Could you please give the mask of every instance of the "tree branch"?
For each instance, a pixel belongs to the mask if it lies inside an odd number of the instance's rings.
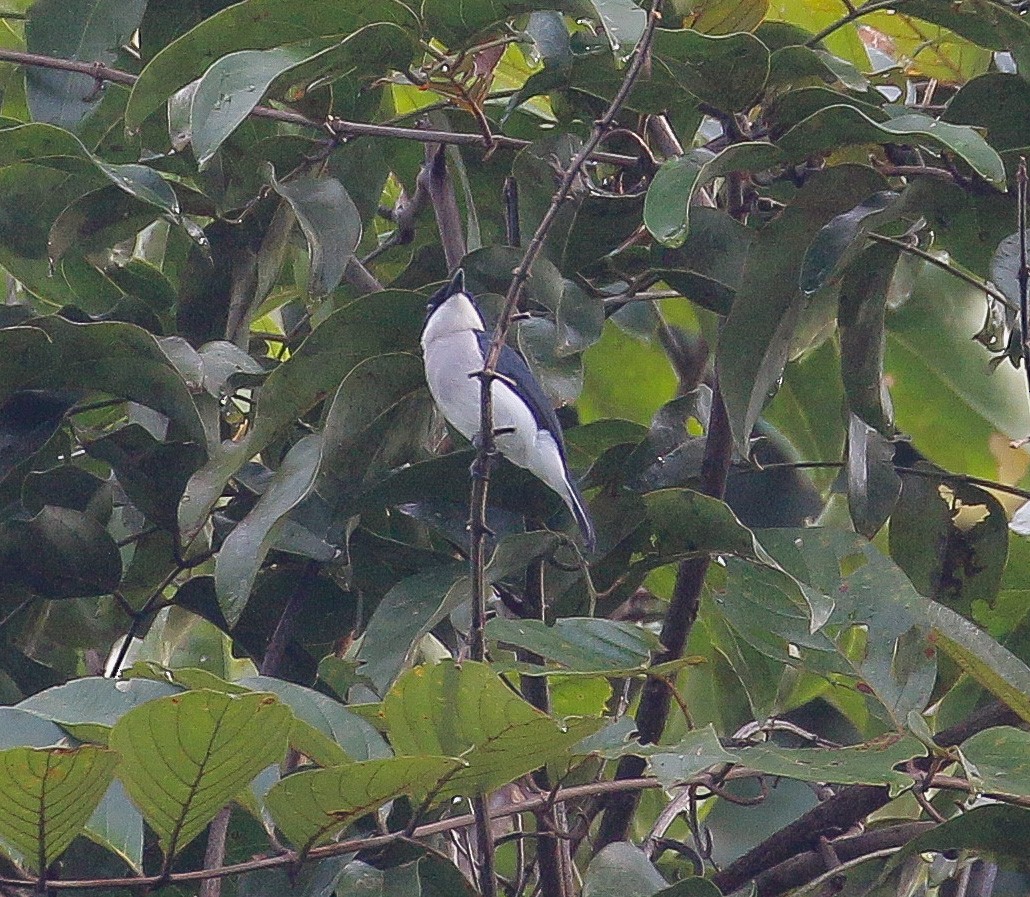
[[[807,41],[805,46],[814,47],[823,40],[841,28],[863,16],[882,10],[894,9],[903,4],[905,0],[871,0],[857,7],[849,7],[849,13],[827,26]]]
[[[671,601],[663,624],[661,639],[664,650],[656,659],[657,664],[680,658],[699,610],[702,589],[711,558],[705,555],[680,562]],[[732,454],[732,437],[716,374],[701,476],[701,493],[722,499]],[[650,678],[644,683],[636,718],[640,743],[657,743],[664,729],[670,709],[671,696],[665,680]],[[626,839],[638,802],[637,795],[626,793],[608,797],[595,847],[598,851],[609,843]],[[617,767],[616,780],[637,778],[644,770],[647,762],[641,757],[629,755],[622,758]]]
[[[250,112],[251,116],[309,128],[324,133],[327,128],[334,136],[345,138],[368,136],[402,139],[425,143],[439,143],[482,147],[483,140],[482,134],[418,129],[351,121],[332,117],[321,123],[294,111],[258,105]],[[39,54],[0,48],[0,60],[23,65],[88,75],[99,81],[110,82],[132,87],[139,77],[103,64],[70,60]],[[635,157],[597,151],[590,156],[594,160],[620,166],[636,165],[638,161]],[[518,150],[530,145],[532,141],[495,134],[492,141],[496,147]]]
[[[466,252],[466,247],[460,211],[458,207],[453,184],[446,161],[445,145],[441,143],[425,145],[425,162],[417,178],[417,189],[425,189],[433,208],[449,273],[455,272]]]

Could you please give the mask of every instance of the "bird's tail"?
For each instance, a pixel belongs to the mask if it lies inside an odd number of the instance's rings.
[[[588,509],[580,491],[571,478],[567,478],[565,499],[568,506],[581,530],[587,550],[592,553],[596,547],[596,532]]]

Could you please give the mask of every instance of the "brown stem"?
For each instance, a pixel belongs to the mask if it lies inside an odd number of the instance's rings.
[[[452,272],[456,270],[465,254],[466,248],[461,217],[456,198],[453,183],[446,161],[446,145],[442,144],[425,144],[425,162],[417,178],[417,184],[420,190],[424,184],[433,208],[447,265],[448,271]]]
[[[684,560],[679,566],[673,593],[663,626],[661,640],[664,650],[656,659],[656,664],[681,658],[699,609],[703,584],[710,562],[710,555]],[[732,437],[717,378],[713,389],[712,406],[702,467],[701,492],[717,498],[723,497],[732,454]],[[644,684],[636,717],[639,739],[643,744],[659,742],[670,711],[670,691],[661,679],[649,678]],[[626,839],[638,802],[637,795],[627,793],[608,796],[595,847],[598,851],[609,843]],[[617,768],[616,780],[639,777],[646,767],[646,760],[630,755],[622,758]]]

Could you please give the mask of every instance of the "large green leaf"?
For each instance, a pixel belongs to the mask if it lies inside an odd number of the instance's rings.
[[[303,771],[287,777],[275,785],[266,796],[266,805],[278,827],[302,854],[319,844],[330,840],[349,825],[396,797],[428,795],[462,766],[462,761],[453,757],[431,756],[410,756],[358,762],[331,769]]]
[[[42,873],[62,854],[84,827],[113,779],[118,755],[110,750],[90,744],[74,748],[61,747],[43,748],[13,748],[0,752],[0,789],[5,795],[5,810],[0,816],[0,837],[18,850],[35,871]]]
[[[716,358],[722,392],[736,443],[741,454],[747,455],[750,435],[770,392],[774,390],[782,374],[803,303],[797,284],[804,254],[820,228],[836,215],[848,210],[885,185],[883,178],[868,167],[842,165],[814,173],[782,215],[760,232],[750,252],[736,300],[721,333]]]
[[[47,505],[29,519],[11,519],[0,524],[0,553],[4,569],[0,573],[0,581],[19,583],[44,598],[59,599],[108,594],[118,587],[122,573],[122,562],[117,546],[102,524],[91,515],[69,508]]]
[[[332,291],[339,284],[361,238],[362,229],[360,213],[342,183],[331,177],[300,177],[280,182],[273,177],[272,186],[289,203],[308,242],[310,260],[308,291],[311,295],[322,296]]]
[[[852,413],[849,418],[846,465],[848,507],[855,530],[871,540],[893,512],[901,490],[901,480],[894,469],[894,447],[882,434],[868,425],[863,419]]]
[[[194,840],[222,807],[237,796],[261,770],[285,757],[291,716],[289,709],[268,694],[231,695],[200,689],[151,701],[125,714],[111,730],[110,745],[123,757],[119,775],[131,796],[158,837],[161,848],[168,860]]]
[[[19,708],[55,722],[80,740],[106,744],[109,730],[126,712],[148,701],[178,693],[180,688],[167,682],[145,679],[121,681],[103,677],[84,677],[38,692],[19,703]]]
[[[974,128],[950,124],[919,113],[910,113],[882,122],[875,121],[853,106],[842,104],[821,109],[798,124],[777,141],[777,145],[792,158],[803,157],[853,144],[919,143],[952,153],[963,160],[979,175],[992,185],[1004,189],[1006,178],[1004,166],[998,154]]]
[[[928,609],[928,617],[933,629],[933,641],[941,650],[985,688],[1014,710],[1022,719],[1030,721],[1030,670],[1025,663],[977,626],[942,604],[932,602]]]
[[[1030,735],[1022,730],[1007,726],[989,728],[974,735],[961,744],[962,755],[975,770],[976,779],[973,784],[980,790],[1023,796],[1030,795]]]
[[[320,434],[311,434],[302,439],[292,447],[254,507],[226,538],[215,561],[215,587],[221,609],[229,626],[235,626],[244,611],[260,567],[285,521],[285,516],[306,497],[313,487],[322,451],[322,438]]]
[[[137,402],[161,412],[179,424],[188,436],[201,444],[206,443],[204,426],[187,385],[155,338],[139,326],[117,322],[74,323],[57,316],[32,320],[31,333],[35,344],[30,351],[24,343],[29,335],[25,327],[0,329],[0,402],[17,389],[82,388],[94,389]]]
[[[659,553],[659,562],[667,563],[674,556],[713,552],[722,552],[746,558],[758,559],[760,554],[750,530],[743,526],[729,507],[722,501],[689,489],[664,489],[648,493],[644,498],[647,509],[650,530],[653,534],[652,545]]]
[[[32,5],[26,29],[26,49],[31,52],[87,63],[114,64],[121,46],[130,42],[143,17],[147,0],[42,0]],[[33,120],[74,128],[98,106],[103,93],[90,75],[29,66],[26,72],[26,93]]]
[[[392,22],[414,32],[417,28],[411,8],[395,0],[364,4],[348,0],[334,0],[315,4],[297,2],[285,5],[279,0],[245,0],[211,16],[158,52],[143,70],[131,93],[125,115],[126,127],[134,131],[171,96],[191,81],[199,77],[219,58],[238,50],[264,50],[302,40],[351,34],[363,25],[379,22]]]
[[[763,530],[757,534],[763,546],[792,576],[834,600],[834,608],[823,630],[835,637],[829,648],[835,656],[823,652],[804,654],[804,664],[818,672],[817,661],[826,660],[825,672],[844,669],[857,678],[859,691],[876,699],[873,709],[899,729],[905,728],[909,711],[923,711],[931,694],[936,674],[935,638],[939,646],[941,633],[931,634],[932,619],[927,618],[930,603],[919,595],[903,572],[863,538],[853,533],[823,527],[806,529]]]
[[[191,479],[179,509],[179,521],[184,534],[193,535],[203,526],[214,503],[220,497],[228,479],[285,427],[334,392],[350,371],[363,360],[387,353],[411,350],[416,346],[424,315],[425,301],[419,294],[400,290],[391,290],[364,297],[333,313],[306,339],[290,357],[270,374],[260,391],[253,429],[247,438],[238,443],[224,443],[214,458]]]
[[[642,850],[627,841],[620,841],[608,845],[595,855],[584,873],[583,890],[584,897],[649,897],[666,888],[667,883]]]
[[[487,637],[532,652],[575,672],[608,673],[614,675],[643,670],[652,655],[660,646],[656,637],[645,629],[634,625],[601,619],[568,617],[557,620],[552,627],[539,620],[508,620],[498,617],[489,621],[486,630]]]
[[[462,757],[468,764],[442,785],[440,794],[473,795],[488,792],[551,761],[565,757],[572,745],[600,726],[600,720],[582,719],[563,725],[516,695],[486,664],[467,662],[460,665],[447,660],[436,665],[415,667],[400,676],[383,701],[382,712],[388,737],[398,754]]]
[[[293,711],[294,715],[332,743],[329,749],[320,741],[319,753],[312,749],[311,739],[295,727],[291,732],[291,742],[295,748],[323,765],[336,765],[351,760],[375,760],[391,757],[391,751],[379,733],[372,725],[337,701],[311,689],[270,676],[253,676],[238,680],[237,684],[257,691],[274,694]],[[323,757],[334,754],[342,755],[331,763],[323,762]],[[306,742],[300,742],[301,737],[307,738]]]

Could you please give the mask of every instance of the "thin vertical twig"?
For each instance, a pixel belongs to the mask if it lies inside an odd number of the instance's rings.
[[[1018,277],[1021,349],[1024,370],[1028,386],[1028,395],[1030,395],[1030,312],[1028,298],[1030,294],[1030,266],[1028,264],[1027,229],[1027,205],[1028,179],[1026,157],[1020,157],[1017,176],[1018,229],[1019,237],[1019,262]]]
[[[483,369],[478,375],[480,382],[480,426],[470,499],[469,549],[472,613],[469,647],[471,659],[482,661],[486,655],[485,633],[487,588],[485,575],[486,555],[485,542],[489,532],[486,521],[487,500],[490,474],[496,455],[492,393],[492,381],[497,378],[496,367],[525,283],[560,209],[587,160],[611,126],[647,62],[655,30],[660,19],[660,0],[652,0],[646,25],[620,88],[604,115],[595,122],[590,136],[570,163],[554,196],[512,277],[503,308],[494,331]],[[474,801],[480,868],[480,889],[485,897],[496,897],[498,890],[487,801],[484,795]]]

